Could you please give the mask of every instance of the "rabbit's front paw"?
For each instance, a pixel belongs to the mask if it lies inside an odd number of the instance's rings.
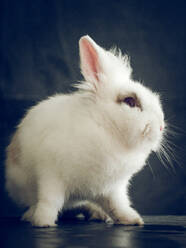
[[[46,218],[45,216],[45,218],[42,216],[36,216],[34,215],[31,219],[30,217],[30,221],[33,227],[53,227],[57,226],[57,225],[54,220],[49,219],[51,218]]]
[[[44,207],[46,208],[36,208],[33,215],[30,217],[29,221],[31,222],[32,226],[37,227],[52,227],[56,226],[55,221],[57,217],[56,212],[57,211],[53,211],[53,209]]]
[[[113,222],[116,224],[131,225],[137,225],[141,226],[144,225],[144,222],[140,215],[134,210],[133,209],[130,211],[131,212],[127,214],[118,218]]]
[[[141,217],[129,218],[126,217],[118,219],[115,221],[115,224],[131,225],[136,225],[143,226],[144,224],[144,222],[142,218]]]

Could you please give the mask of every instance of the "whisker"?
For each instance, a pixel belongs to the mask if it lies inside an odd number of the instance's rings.
[[[182,133],[180,132],[175,131],[166,127],[164,132],[164,136],[168,136],[169,138],[170,135],[173,136],[173,137],[182,135]]]
[[[173,115],[171,116],[165,119],[167,120],[164,121],[169,122],[171,121],[169,120],[173,120],[176,116],[177,115]]]
[[[164,144],[162,144],[161,150],[162,154],[165,158],[165,159],[171,167],[174,172],[175,172],[175,168],[173,163],[169,155],[169,153],[168,149],[165,148]]]
[[[169,169],[166,163],[165,162],[163,157],[162,157],[160,152],[156,152],[158,153],[155,153],[158,158],[163,165],[168,172],[169,170]]]
[[[166,168],[170,168],[169,165],[169,161],[166,155],[165,156],[165,152],[163,148],[162,146],[159,154],[162,159],[162,160],[164,164],[165,166],[166,164]],[[172,166],[171,165],[171,167],[172,167]]]
[[[174,165],[177,165],[182,168],[183,168],[179,161],[180,159],[177,154],[176,151],[182,151],[182,149],[173,142],[175,138],[186,133],[185,131],[173,124],[168,123],[166,122],[165,128],[164,130],[162,142],[158,152],[155,153],[162,164],[167,170],[168,172],[173,171],[171,172],[176,173],[176,166]]]
[[[175,148],[178,152],[179,149],[179,151],[183,151],[183,148],[178,146],[179,145],[174,144],[171,140],[167,139],[165,141],[165,145],[167,145],[168,149],[169,147],[171,151],[175,152]]]
[[[171,131],[177,132],[182,134],[186,134],[186,131],[180,127],[177,126],[171,123],[166,123],[166,127],[169,131],[169,128],[171,128]]]
[[[155,179],[155,175],[153,171],[152,167],[149,162],[148,160],[147,163],[147,164],[149,167],[153,177],[153,179]]]
[[[167,139],[165,145],[164,143],[165,147],[165,148],[168,154],[170,154],[170,158],[171,156],[176,163],[178,165],[182,168],[184,167],[180,164],[179,160],[179,157],[177,155],[175,151],[171,146],[172,144],[172,146],[175,144],[171,143],[169,145],[169,141]],[[177,149],[178,147],[179,149],[179,147],[175,145]]]
[[[183,150],[182,148],[178,146],[173,142],[172,137],[171,137],[167,134],[166,136],[165,134],[163,141],[162,140],[162,145],[166,151],[167,155],[168,153],[169,159],[172,159],[179,167],[183,168],[179,161],[179,158],[176,152],[177,151],[178,153],[178,151],[182,152]],[[174,167],[175,169],[175,166]]]

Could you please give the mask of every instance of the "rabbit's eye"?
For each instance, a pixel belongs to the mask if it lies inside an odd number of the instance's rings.
[[[136,104],[136,99],[132,97],[128,97],[124,98],[123,102],[130,106],[130,107],[134,107],[138,104]]]
[[[117,103],[121,103],[119,104],[123,103],[127,104],[129,107],[133,108],[137,107],[139,110],[143,111],[142,106],[139,99],[135,93],[127,96],[119,95],[118,95],[117,99]]]

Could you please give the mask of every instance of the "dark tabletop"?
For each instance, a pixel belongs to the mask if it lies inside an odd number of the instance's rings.
[[[66,247],[71,248],[78,247],[76,248],[95,247],[105,247],[109,248],[112,247],[117,248],[122,247],[126,248],[130,247],[132,248],[139,247],[161,248],[159,247],[168,248],[186,247],[186,216],[144,216],[145,224],[143,227],[131,226],[111,225],[99,222],[87,222],[82,220],[72,221],[61,221],[57,227],[53,228],[34,228],[26,223],[20,222],[19,218],[2,218],[0,221],[0,248],[14,247],[14,248],[18,247],[31,248],[31,247],[46,248],[53,247],[51,248]]]

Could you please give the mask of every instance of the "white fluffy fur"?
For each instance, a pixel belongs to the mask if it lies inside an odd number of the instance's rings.
[[[75,87],[79,88],[75,93],[66,95],[62,94],[51,97],[41,102],[29,110],[22,120],[7,149],[6,172],[6,187],[9,194],[16,202],[29,208],[23,216],[23,220],[29,221],[35,226],[55,226],[59,210],[74,206],[81,201],[90,209],[93,215],[107,221],[110,217],[114,223],[127,224],[143,224],[143,221],[137,212],[131,207],[127,192],[127,186],[131,177],[143,167],[148,156],[152,150],[157,150],[163,137],[159,127],[164,125],[164,119],[159,97],[148,89],[139,83],[132,81],[131,76],[132,71],[127,56],[122,57],[121,52],[106,51],[100,47],[88,36],[80,38],[80,46],[81,68],[85,81]],[[132,108],[125,103],[117,100],[132,95],[136,95],[140,102],[142,108],[136,107]],[[101,207],[94,206],[89,202],[93,202]]]

